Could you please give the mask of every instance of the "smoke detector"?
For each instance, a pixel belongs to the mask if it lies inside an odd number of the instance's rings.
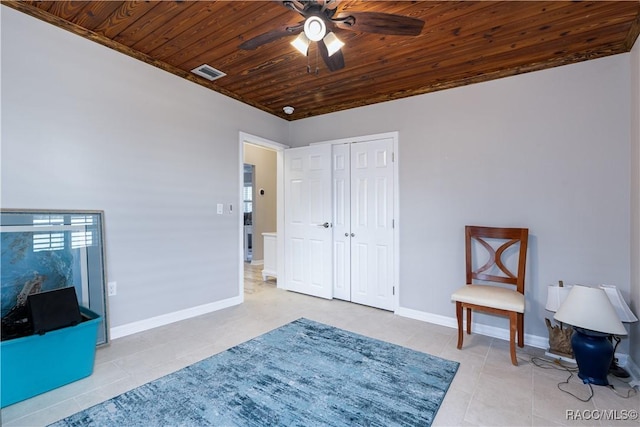
[[[282,108],[285,114],[289,115],[293,114],[294,110],[294,107],[290,106],[286,106]]]

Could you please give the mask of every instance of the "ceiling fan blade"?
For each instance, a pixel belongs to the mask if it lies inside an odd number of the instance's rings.
[[[260,46],[267,44],[285,36],[294,35],[302,31],[303,30],[304,20],[301,23],[284,26],[280,28],[266,32],[243,42],[238,47],[243,50],[253,50]]]
[[[327,9],[331,10],[335,10],[338,6],[339,0],[324,0],[323,3],[323,10]]]
[[[297,0],[286,0],[282,1],[278,1],[278,3],[280,3],[285,7],[298,13],[303,14],[305,3],[301,1]]]
[[[406,16],[376,12],[349,12],[338,14],[333,20],[339,28],[355,31],[381,34],[396,35],[416,36],[420,34],[424,25],[424,21],[414,18]]]
[[[320,40],[317,44],[320,53],[325,63],[330,71],[336,71],[345,67],[344,57],[341,50],[339,50],[329,57],[328,51],[324,40]]]

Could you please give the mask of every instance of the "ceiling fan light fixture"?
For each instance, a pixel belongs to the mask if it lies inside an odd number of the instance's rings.
[[[308,52],[308,49],[310,44],[310,40],[306,37],[304,32],[302,32],[295,38],[290,44],[296,48],[299,52],[306,56]]]
[[[312,16],[307,18],[304,25],[304,33],[309,40],[317,42],[323,39],[326,33],[326,26],[324,22],[320,17],[316,16]]]
[[[323,39],[328,52],[328,56],[331,56],[338,51],[344,46],[344,42],[341,41],[333,32],[329,32]]]

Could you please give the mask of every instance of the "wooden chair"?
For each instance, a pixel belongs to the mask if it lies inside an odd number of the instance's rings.
[[[524,327],[526,254],[528,241],[528,228],[502,228],[471,226],[465,226],[466,273],[466,285],[453,293],[451,297],[456,304],[456,314],[458,326],[458,339],[457,348],[461,350],[463,342],[463,309],[466,309],[466,324],[467,334],[471,334],[471,316],[472,310],[480,311],[507,316],[510,322],[510,354],[513,365],[517,365],[515,344],[517,335],[518,347],[524,347]],[[507,250],[519,242],[519,247],[517,255],[517,274],[513,274],[504,264],[504,255]],[[472,257],[475,239],[489,254],[489,259],[485,264],[475,269]],[[503,243],[496,249],[486,241],[489,240],[495,245],[495,241]],[[514,289],[503,285],[513,285]],[[480,280],[484,283],[473,283]]]

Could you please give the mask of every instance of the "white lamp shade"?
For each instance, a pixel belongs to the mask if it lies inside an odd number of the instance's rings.
[[[570,291],[572,286],[565,286],[561,287],[557,285],[549,285],[547,295],[547,303],[546,301],[545,309],[552,312],[556,312],[560,306],[564,301],[568,295]]]
[[[296,48],[299,52],[306,56],[307,54],[310,43],[309,39],[306,36],[304,32],[302,32],[295,38],[290,44]]]
[[[638,321],[638,319],[633,313],[624,300],[620,292],[615,285],[600,285],[599,287],[604,290],[608,297],[610,301],[614,307],[619,318],[623,322],[629,322],[627,323]]]
[[[340,40],[338,38],[333,32],[329,32],[324,38],[323,40],[327,49],[328,56],[331,56],[343,47],[344,43]]]
[[[603,289],[574,285],[564,301],[560,306],[554,316],[557,321],[576,327],[598,332],[615,335],[626,335],[627,333],[607,295]]]

